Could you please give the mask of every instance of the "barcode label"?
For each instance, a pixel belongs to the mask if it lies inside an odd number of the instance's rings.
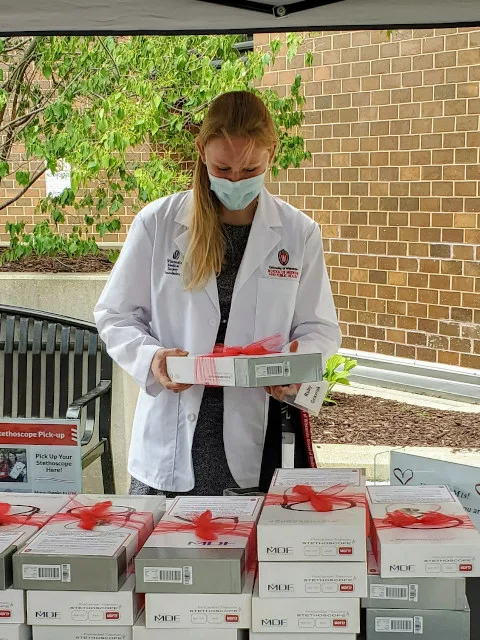
[[[255,370],[257,378],[274,377],[282,377],[287,374],[285,374],[285,368],[284,364],[279,363],[275,364],[256,365]]]
[[[423,634],[423,617],[421,616],[415,616],[414,619],[414,634]]]
[[[414,632],[414,618],[386,617],[377,617],[375,620],[375,631],[378,632],[401,633],[410,633]]]
[[[371,584],[370,587],[370,598],[375,599],[385,599],[398,600],[409,601],[409,585],[389,585]]]
[[[404,600],[408,600],[408,587],[403,587],[397,586],[399,587],[386,587],[386,599]]]
[[[172,583],[183,584],[183,572],[182,568],[149,567],[144,567],[144,582],[150,583],[154,582],[159,583]]]
[[[410,584],[409,587],[409,601],[414,602],[418,602],[418,598],[419,588],[417,584]]]
[[[183,584],[186,585],[191,586],[193,583],[193,574],[192,567],[190,566],[184,566],[183,569]]]
[[[69,564],[57,565],[36,565],[26,564],[22,566],[22,576],[24,580],[33,580],[37,581],[44,580],[66,582],[71,582],[71,568]]]

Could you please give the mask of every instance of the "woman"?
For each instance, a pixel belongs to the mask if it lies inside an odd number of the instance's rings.
[[[175,384],[167,377],[166,356],[211,353],[215,344],[244,345],[280,333],[287,351],[322,352],[326,359],[336,352],[340,343],[340,334],[325,266],[319,227],[310,218],[268,193],[263,184],[276,150],[277,138],[272,118],[261,99],[249,92],[231,92],[216,99],[208,111],[197,139],[198,157],[192,191],[175,194],[149,204],[136,217],[116,265],[95,310],[96,324],[112,358],[135,379],[141,388],[133,428],[129,462],[133,493],[191,493],[199,495],[221,495],[225,488],[257,486],[261,466],[269,399],[264,389],[212,388]],[[281,401],[286,389],[274,386],[266,391]]]
[[[14,452],[10,451],[8,454],[7,464],[8,470],[9,481],[16,482],[23,482],[25,474],[25,466],[23,463],[19,462],[17,456]]]
[[[7,462],[4,451],[0,451],[0,482],[7,482],[11,481],[9,477],[8,471],[9,471]]]

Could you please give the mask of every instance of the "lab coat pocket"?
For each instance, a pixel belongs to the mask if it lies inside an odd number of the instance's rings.
[[[290,332],[295,308],[296,297],[298,289],[298,281],[294,280],[286,279],[260,278],[258,281],[255,320],[255,340],[259,340],[279,333],[283,336],[285,343],[289,341]]]

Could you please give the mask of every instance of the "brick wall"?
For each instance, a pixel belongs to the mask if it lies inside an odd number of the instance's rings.
[[[301,54],[293,60],[289,71],[283,55],[263,80],[264,86],[277,86],[282,93],[298,71],[306,82],[306,124],[302,130],[313,158],[301,168],[284,171],[270,189],[310,215],[322,226],[327,259],[346,348],[475,368],[480,368],[480,189],[479,144],[480,30],[458,29],[395,31],[389,41],[386,32],[363,32],[307,34],[306,47],[315,53],[313,67],[305,69]],[[256,46],[265,45],[278,34],[256,36]]]

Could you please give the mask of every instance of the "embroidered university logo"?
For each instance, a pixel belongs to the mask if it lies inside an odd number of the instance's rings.
[[[283,249],[279,251],[278,256],[279,263],[283,266],[287,265],[289,261],[289,253],[285,250]]]
[[[167,275],[179,276],[181,273],[181,267],[182,263],[180,259],[181,254],[178,249],[173,252],[172,258],[167,258],[166,262],[166,266],[165,273]]]

